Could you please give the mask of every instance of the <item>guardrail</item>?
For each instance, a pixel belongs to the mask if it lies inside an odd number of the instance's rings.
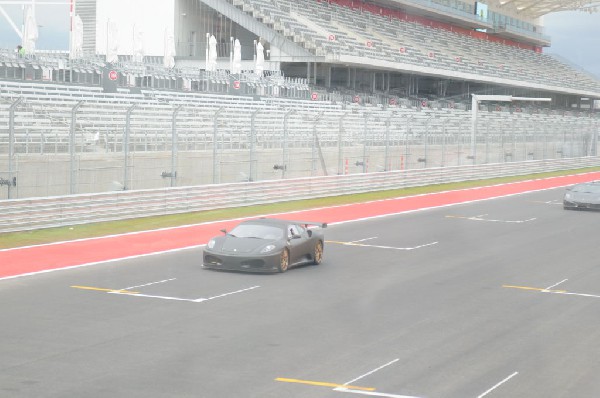
[[[539,173],[588,167],[600,166],[600,157],[585,157],[564,159],[449,167],[346,175],[263,181],[135,191],[123,191],[95,194],[9,200],[0,201],[0,233],[30,230],[126,219],[201,211],[305,199],[429,185],[435,184]]]

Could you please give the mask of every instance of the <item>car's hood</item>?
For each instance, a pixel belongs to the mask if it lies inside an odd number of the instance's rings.
[[[264,246],[268,242],[264,239],[252,238],[241,238],[230,236],[224,236],[221,248],[222,252],[235,253],[249,253],[254,251]]]
[[[567,198],[574,201],[582,201],[595,204],[600,204],[600,194],[596,193],[580,192],[570,192],[570,195],[567,195]]]

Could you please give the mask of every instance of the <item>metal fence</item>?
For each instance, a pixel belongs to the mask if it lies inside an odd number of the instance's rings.
[[[572,159],[527,161],[497,164],[457,166],[351,175],[329,176],[241,183],[107,193],[0,201],[3,216],[0,220],[0,233],[133,218],[182,213],[214,209],[253,205],[366,192],[488,178],[528,174],[595,166],[600,166],[600,157],[589,157]]]
[[[475,135],[472,129],[470,111],[445,108],[367,107],[356,105],[243,97],[153,93],[154,97],[119,97],[97,98],[57,95],[60,99],[36,94],[0,102],[0,121],[6,121],[5,127],[0,127],[0,199],[6,199],[185,186],[406,170],[572,158],[597,155],[600,120],[597,113],[565,112],[529,109],[517,112],[491,110],[479,113]]]

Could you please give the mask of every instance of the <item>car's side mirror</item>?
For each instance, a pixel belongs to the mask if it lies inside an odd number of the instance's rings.
[[[220,231],[225,234],[227,234],[227,230],[225,229],[221,229]]]

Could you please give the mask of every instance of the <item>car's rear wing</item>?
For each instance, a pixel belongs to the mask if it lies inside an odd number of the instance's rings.
[[[304,221],[294,221],[295,223],[303,225],[307,228],[310,226],[314,227],[315,226],[321,228],[327,228],[327,223],[320,222]]]

